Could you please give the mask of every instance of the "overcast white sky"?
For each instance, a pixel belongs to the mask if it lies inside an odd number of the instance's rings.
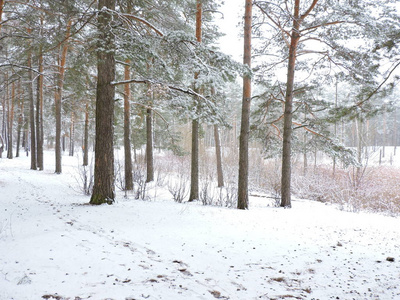
[[[243,53],[243,40],[241,36],[243,30],[241,25],[238,26],[239,22],[241,22],[244,12],[244,8],[245,0],[226,0],[224,5],[220,8],[224,16],[216,20],[216,22],[219,26],[221,31],[227,35],[222,37],[220,41],[219,45],[221,49],[224,53],[232,55],[237,61],[241,62]]]

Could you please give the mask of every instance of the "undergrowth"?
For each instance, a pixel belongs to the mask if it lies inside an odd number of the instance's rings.
[[[398,178],[400,178],[400,169],[392,166],[384,166],[368,167],[358,170],[354,167],[343,169],[337,167],[334,173],[331,165],[322,165],[308,169],[306,173],[298,162],[292,169],[292,193],[294,197],[313,200],[337,205],[340,209],[353,212],[366,211],[396,215],[400,214],[400,194],[398,188]],[[163,153],[161,157],[155,156],[155,180],[154,185],[148,186],[145,182],[145,160],[139,160],[133,167],[134,187],[133,194],[135,198],[145,200],[150,189],[159,188],[169,192],[172,199],[179,203],[187,201],[190,189],[190,155],[184,156],[176,156],[171,153]],[[200,167],[199,196],[198,201],[204,205],[211,205],[235,208],[237,201],[238,152],[226,147],[223,152],[223,164],[224,186],[217,187],[217,172],[214,150],[201,152]],[[264,159],[258,149],[251,149],[249,157],[249,193],[261,193],[267,197],[275,199],[275,205],[279,207],[281,185],[280,180],[281,170],[280,159]],[[88,168],[79,170],[84,192],[89,194],[92,184],[92,175],[89,170],[92,166]],[[121,162],[116,162],[116,185],[123,191],[123,168]]]

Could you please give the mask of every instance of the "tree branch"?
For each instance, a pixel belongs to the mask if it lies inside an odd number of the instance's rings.
[[[168,129],[169,125],[169,124],[167,120],[163,117],[161,113],[160,113],[155,109],[154,108],[154,107],[143,104],[142,103],[134,102],[131,101],[130,103],[134,105],[140,106],[147,109],[151,109],[154,112],[166,123]]]
[[[272,126],[276,129],[278,138],[282,140],[281,132],[277,126],[275,124],[271,123],[271,127]]]
[[[177,91],[193,96],[195,96],[203,100],[209,101],[208,100],[208,99],[202,95],[189,88],[185,88],[179,87],[169,84],[156,81],[149,79],[133,79],[125,81],[112,82],[111,85],[115,86],[132,83],[152,84],[156,84],[168,87],[171,90]]]
[[[268,19],[272,22],[280,29],[283,34],[288,36],[289,38],[291,33],[286,30],[276,21],[266,12],[264,8],[261,7],[258,3],[254,3],[256,7],[258,7],[264,15],[266,15]],[[284,39],[287,45],[288,43],[288,42],[285,37]]]
[[[327,139],[325,140],[331,141],[331,139],[313,130],[312,130],[305,125],[299,124],[301,123],[293,122],[292,122],[293,124],[299,126],[293,129],[295,130],[296,129],[303,128],[307,131],[312,133],[313,134],[321,137]]]
[[[302,15],[301,14],[300,20],[302,21],[309,15],[316,5],[318,1],[319,0],[313,0],[313,1],[308,10]]]
[[[29,70],[34,72],[40,75],[45,75],[32,68],[30,68],[26,66],[17,65],[17,64],[8,63],[6,64],[0,64],[0,68],[7,67],[17,68]]]
[[[16,4],[25,5],[34,9],[36,9],[45,12],[47,14],[52,15],[61,16],[61,14],[57,14],[52,11],[33,5],[28,2],[24,2],[12,0],[7,0],[7,3],[10,4]]]
[[[363,104],[368,101],[371,97],[377,93],[380,88],[384,85],[393,73],[398,66],[400,65],[400,60],[393,68],[386,77],[376,89],[370,93],[368,97],[364,100],[360,101],[356,104],[354,105],[359,107]]]
[[[329,22],[313,26],[300,30],[300,32],[308,31],[322,27],[333,25],[339,24],[346,23],[346,21],[332,21],[334,22]]]
[[[158,29],[153,25],[151,23],[144,19],[130,14],[124,13],[121,14],[121,15],[126,18],[137,21],[138,22],[142,23],[149,27],[154,31],[160,36],[164,36],[164,34]]]

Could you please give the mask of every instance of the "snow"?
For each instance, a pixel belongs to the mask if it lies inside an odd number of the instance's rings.
[[[251,198],[251,208],[246,211],[201,205],[197,203],[174,203],[169,194],[158,187],[157,196],[148,201],[133,200],[133,195],[125,199],[120,192],[114,205],[88,206],[89,197],[79,194],[76,180],[77,158],[63,156],[64,174],[54,175],[50,151],[46,153],[47,164],[44,171],[29,171],[29,158],[0,159],[0,299],[217,299],[400,299],[400,220],[396,218],[373,214],[343,212],[332,206],[305,200],[294,200],[292,209],[272,208],[266,199],[258,197]],[[388,261],[387,257],[394,257],[394,262]]]

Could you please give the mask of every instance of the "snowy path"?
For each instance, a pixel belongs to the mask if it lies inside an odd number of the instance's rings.
[[[305,201],[296,201],[292,210],[286,210],[264,207],[258,198],[257,206],[246,212],[214,207],[205,207],[195,204],[177,204],[163,197],[158,201],[145,202],[120,198],[115,205],[95,207],[84,205],[89,199],[70,188],[74,181],[69,174],[55,175],[51,171],[37,172],[26,169],[30,162],[25,158],[11,160],[0,159],[0,299],[36,299],[56,297],[62,299],[284,299],[400,299],[400,219],[377,215],[345,213],[320,203]],[[395,257],[395,262],[386,261],[386,257]],[[70,166],[77,163],[70,158]]]

